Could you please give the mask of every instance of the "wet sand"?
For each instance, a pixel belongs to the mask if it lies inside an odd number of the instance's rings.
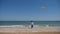
[[[60,32],[0,32],[0,34],[60,34]]]
[[[8,28],[10,27],[7,28],[3,27],[5,28],[0,28],[0,34],[60,34],[60,27],[46,27],[34,28],[30,29],[32,28]]]

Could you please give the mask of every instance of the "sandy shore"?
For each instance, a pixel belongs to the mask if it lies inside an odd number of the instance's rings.
[[[32,28],[23,28],[15,27],[13,28],[9,27],[11,28],[7,27],[2,28],[4,27],[0,28],[0,34],[60,34],[60,27],[44,27],[34,28],[30,29]]]
[[[60,32],[0,32],[0,34],[60,34]]]

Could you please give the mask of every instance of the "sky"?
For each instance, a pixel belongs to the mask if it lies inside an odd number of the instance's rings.
[[[32,20],[37,21],[60,21],[60,0],[0,0],[0,21],[28,21]],[[42,10],[42,6],[45,5],[46,7],[46,9],[44,10]]]

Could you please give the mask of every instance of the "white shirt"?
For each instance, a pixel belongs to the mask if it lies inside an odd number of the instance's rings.
[[[34,22],[30,23],[33,25],[34,25]]]

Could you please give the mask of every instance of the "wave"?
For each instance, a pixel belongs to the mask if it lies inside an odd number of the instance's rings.
[[[3,25],[5,26],[0,26],[1,27],[31,27],[31,25]],[[38,25],[34,25],[34,27],[40,27]]]
[[[31,25],[3,25],[1,26],[0,27],[31,27]],[[38,25],[34,25],[34,27],[60,27],[60,26],[51,26],[47,25],[43,26]]]
[[[24,27],[24,25],[3,25],[5,26],[0,26],[1,27]]]

